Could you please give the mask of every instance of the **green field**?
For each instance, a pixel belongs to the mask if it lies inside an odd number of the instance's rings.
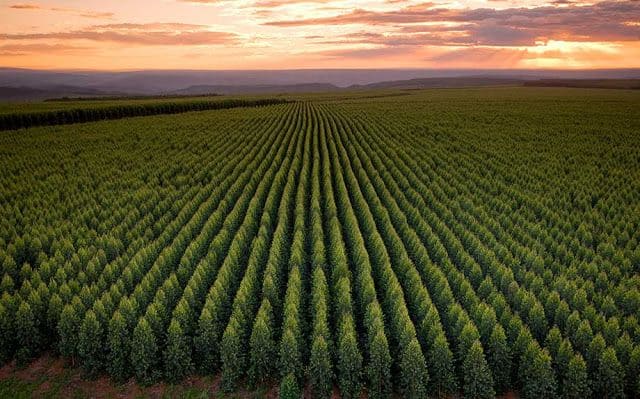
[[[131,380],[142,386],[137,394],[154,396],[143,388],[170,382],[169,396],[241,393],[240,397],[269,393],[283,398],[340,396],[345,397],[449,397],[488,398],[513,391],[522,398],[632,398],[640,395],[640,92],[622,90],[506,87],[290,95],[288,103],[31,128],[0,132],[0,357],[0,396],[40,396],[47,376],[26,382],[21,368],[45,356],[62,360],[85,380],[109,378],[113,387]],[[100,102],[22,104],[15,112],[38,112],[46,109]],[[179,384],[197,377],[216,388],[193,391]],[[0,114],[15,111],[6,104]]]

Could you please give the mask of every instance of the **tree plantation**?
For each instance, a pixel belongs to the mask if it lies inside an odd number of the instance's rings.
[[[631,398],[640,397],[640,94],[632,91],[543,88],[485,88],[292,96],[287,100],[228,100],[225,106],[201,102],[168,109],[180,115],[147,115],[130,104],[113,114],[123,119],[3,131],[0,138],[0,362],[24,366],[45,353],[54,353],[91,379],[106,374],[118,383],[133,379],[143,386],[161,381],[178,384],[193,375],[219,375],[222,392],[273,386],[282,398],[316,397],[427,398],[490,398],[514,391],[522,398]],[[21,126],[32,124],[29,116],[3,116]],[[162,107],[149,105],[150,113],[164,113]]]

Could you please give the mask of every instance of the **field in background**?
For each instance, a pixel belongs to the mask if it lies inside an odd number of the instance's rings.
[[[504,87],[500,88],[366,91],[284,96],[293,103],[140,117],[0,132],[0,359],[7,363],[0,374],[0,396],[17,390],[29,396],[69,377],[80,385],[78,396],[93,394],[79,379],[79,369],[59,370],[64,362],[48,356],[35,362],[50,362],[60,374],[34,379],[12,368],[56,351],[109,391],[155,395],[139,385],[178,384],[168,389],[193,389],[193,395],[232,392],[258,386],[256,395],[305,394],[384,397],[392,392],[406,397],[445,396],[460,392],[471,398],[515,391],[522,397],[632,397],[640,394],[640,128],[640,92],[624,90]],[[112,100],[27,104],[19,112],[111,105]],[[196,374],[208,376],[194,387],[179,385]]]

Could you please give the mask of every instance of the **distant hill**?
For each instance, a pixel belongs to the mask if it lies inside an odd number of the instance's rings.
[[[570,71],[556,70],[477,70],[417,69],[327,69],[226,71],[156,70],[116,72],[84,71],[49,71],[9,68],[0,68],[0,101],[32,101],[64,97],[82,98],[87,97],[183,95],[226,94],[268,94],[314,92],[327,92],[346,89],[352,90],[365,89],[397,89],[402,90],[453,87],[475,87],[505,85],[572,87],[592,87],[635,88],[640,76],[640,69],[623,69]]]
[[[111,93],[100,90],[90,88],[60,85],[56,86],[36,88],[25,86],[0,86],[0,100],[11,101],[31,101],[44,100],[52,98],[69,97],[90,97],[115,95],[118,93]]]
[[[585,88],[597,88],[620,89],[640,89],[640,79],[539,79],[541,80],[529,81],[524,82],[524,86],[545,87],[562,87]]]
[[[309,83],[305,84],[285,85],[197,85],[174,91],[168,93],[174,95],[193,95],[216,94],[262,94],[293,93],[316,92],[322,92],[339,90],[340,88],[332,84],[322,83]]]
[[[521,85],[524,81],[523,79],[509,78],[483,77],[471,76],[473,77],[431,78],[401,80],[380,82],[364,85],[354,85],[349,88],[356,89],[360,88],[369,89],[418,89],[435,88],[488,86],[511,85]]]

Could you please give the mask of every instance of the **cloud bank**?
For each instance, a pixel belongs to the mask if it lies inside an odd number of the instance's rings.
[[[640,67],[640,0],[610,0],[591,2],[587,0],[548,0],[542,3],[531,0],[500,0],[453,2],[413,0],[267,0],[139,0],[134,3],[109,2],[110,11],[67,7],[67,0],[58,0],[56,4],[31,2],[7,4],[3,10],[7,23],[0,27],[0,61],[7,65],[30,66],[55,57],[50,63],[66,62],[75,66],[79,61],[83,66],[102,65],[106,60],[121,67],[138,68],[160,65],[152,60],[162,56],[162,64],[188,68],[215,68],[370,67]],[[88,26],[83,18],[106,19]],[[69,21],[60,18],[60,14],[67,14]]]

